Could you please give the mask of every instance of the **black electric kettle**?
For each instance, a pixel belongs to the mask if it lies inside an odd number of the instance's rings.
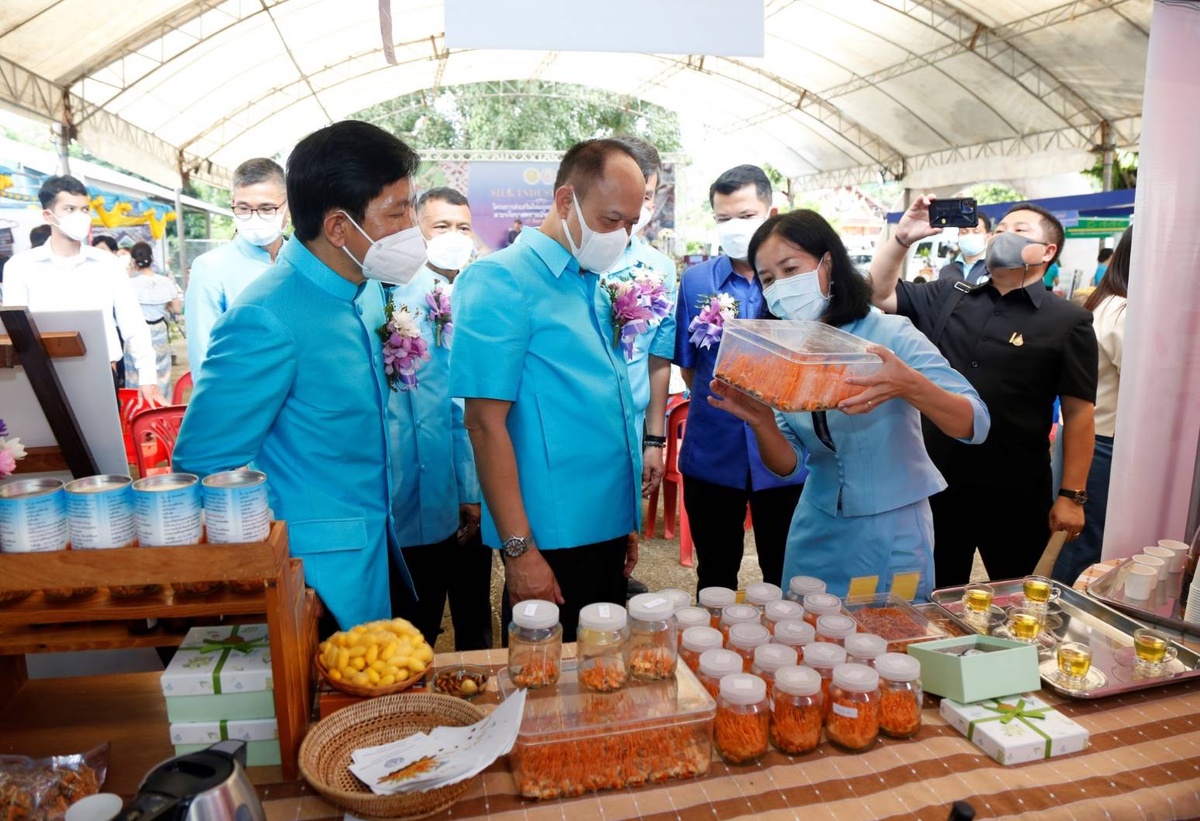
[[[229,740],[217,743],[205,750],[173,758],[156,767],[145,777],[131,806],[116,817],[119,821],[266,821],[264,811],[245,771],[246,751],[245,741]]]

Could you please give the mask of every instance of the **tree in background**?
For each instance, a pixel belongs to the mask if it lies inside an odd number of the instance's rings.
[[[1002,183],[992,182],[981,182],[962,190],[960,196],[974,198],[979,205],[984,205],[1009,202],[1019,202],[1026,198],[1015,189]]]

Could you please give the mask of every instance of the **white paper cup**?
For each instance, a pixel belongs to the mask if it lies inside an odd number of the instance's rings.
[[[1141,554],[1133,557],[1133,562],[1151,568],[1156,572],[1159,581],[1165,581],[1168,570],[1168,563],[1159,557]]]
[[[1142,549],[1144,555],[1151,556],[1162,559],[1167,566],[1167,572],[1172,573],[1179,572],[1175,566],[1176,558],[1175,552],[1167,548],[1156,546],[1149,546]]]
[[[1164,539],[1158,541],[1157,546],[1163,548],[1170,550],[1175,554],[1175,558],[1168,572],[1175,573],[1181,572],[1186,561],[1189,550],[1189,545],[1181,541],[1175,540]]]
[[[123,801],[118,795],[109,793],[99,793],[81,799],[66,810],[65,821],[109,821],[119,814],[123,806]]]
[[[1126,575],[1124,585],[1124,594],[1127,599],[1148,600],[1157,583],[1157,572],[1155,568],[1135,563],[1129,566]]]

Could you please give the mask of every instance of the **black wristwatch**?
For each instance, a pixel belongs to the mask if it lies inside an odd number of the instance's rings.
[[[518,558],[525,554],[528,550],[536,546],[533,535],[523,537],[511,536],[503,542],[501,548],[503,555],[507,558]]]
[[[1058,492],[1058,496],[1067,498],[1079,505],[1085,505],[1088,500],[1088,495],[1086,490],[1072,490],[1060,488]]]

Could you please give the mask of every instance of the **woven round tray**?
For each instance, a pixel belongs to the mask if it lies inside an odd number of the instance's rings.
[[[458,698],[433,694],[404,694],[378,698],[341,709],[318,723],[309,731],[300,748],[299,763],[301,774],[314,790],[334,806],[359,816],[395,819],[422,819],[447,809],[468,789],[473,779],[428,791],[385,796],[377,795],[350,773],[351,753],[356,749],[393,742],[417,732],[424,732],[438,726],[469,726],[481,720],[484,713],[477,707]]]
[[[356,697],[371,698],[396,694],[409,689],[427,677],[433,668],[430,664],[422,673],[411,676],[405,681],[384,687],[358,686],[344,680],[335,680],[330,677],[319,653],[315,657],[315,664],[319,674],[332,687],[337,690]]]

